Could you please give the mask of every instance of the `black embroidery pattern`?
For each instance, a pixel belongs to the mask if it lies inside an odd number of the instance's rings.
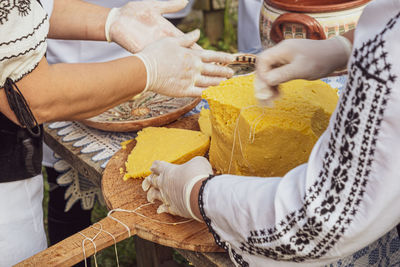
[[[203,219],[208,227],[210,232],[212,233],[215,240],[216,244],[222,248],[227,251],[230,250],[233,256],[233,257],[237,263],[244,267],[248,267],[249,265],[243,258],[226,244],[226,242],[221,241],[221,239],[219,235],[214,231],[211,225],[211,221],[207,216],[204,210],[203,197],[203,193],[206,183],[213,178],[214,178],[214,175],[210,175],[207,179],[203,181],[201,187],[199,191],[199,198],[198,200],[200,212],[203,218]]]
[[[10,1],[11,0],[0,0],[0,24],[2,24],[6,21],[8,20],[8,16],[11,10],[14,6],[11,6]]]
[[[0,24],[4,24],[4,22],[8,21],[8,17],[12,9],[16,8],[17,9],[20,16],[24,16],[28,15],[31,10],[31,1],[29,0],[0,0]]]
[[[25,16],[31,11],[30,4],[30,0],[14,0],[14,4],[17,9],[18,9],[20,16]]]
[[[41,20],[37,26],[33,28],[32,32],[28,34],[18,38],[14,40],[11,40],[7,42],[0,43],[0,46],[5,46],[9,45],[13,43],[16,43],[23,40],[28,38],[34,35],[36,31],[44,25],[48,18],[48,17],[47,13],[46,16]]]
[[[28,49],[23,52],[16,54],[17,55],[6,56],[2,58],[0,58],[0,61],[7,60],[11,59],[12,58],[18,57],[26,54],[37,49],[40,45],[46,42],[47,38],[46,36],[45,38],[44,38],[38,42],[35,46]]]
[[[247,241],[241,243],[240,250],[251,255],[260,255],[274,259],[301,262],[307,259],[318,259],[327,253],[345,233],[358,211],[358,207],[362,201],[369,178],[374,157],[377,139],[391,89],[397,77],[391,73],[392,66],[385,48],[384,35],[394,27],[400,16],[400,11],[396,16],[389,20],[384,29],[373,38],[365,42],[353,51],[353,60],[350,65],[347,86],[342,95],[329,140],[327,150],[322,160],[322,168],[318,174],[318,178],[306,192],[303,201],[303,206],[298,210],[286,215],[278,224],[271,228],[250,231]],[[201,213],[210,230],[213,234],[217,244],[227,250],[226,245],[211,227],[211,222],[204,212],[202,194],[207,180],[203,184],[199,194],[199,205]],[[284,237],[291,242],[279,246],[263,245],[279,240]],[[249,266],[236,251],[233,258],[242,266]],[[323,224],[328,222],[332,227],[328,229],[323,229]]]

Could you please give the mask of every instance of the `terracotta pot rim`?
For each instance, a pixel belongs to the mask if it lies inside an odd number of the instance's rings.
[[[310,5],[306,6],[292,3],[286,3],[281,0],[264,0],[264,4],[270,5],[271,6],[285,11],[289,11],[307,13],[315,13],[332,12],[346,10],[359,7],[371,1],[372,0],[355,0],[344,3],[331,4],[325,5]]]

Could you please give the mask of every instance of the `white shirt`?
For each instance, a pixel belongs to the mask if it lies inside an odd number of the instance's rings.
[[[36,0],[30,1],[2,1],[1,5],[0,22],[0,87],[3,87],[7,78],[11,78],[15,83],[25,75],[31,72],[37,65],[45,53],[46,49],[46,38],[49,27],[48,19],[46,14],[40,5]]]
[[[263,1],[261,0],[239,0],[238,13],[238,48],[239,52],[256,54],[262,51],[262,47],[260,38],[259,23],[259,18]]]
[[[348,65],[349,74],[347,86],[341,94],[337,108],[331,118],[329,126],[313,148],[308,163],[297,167],[281,178],[242,177],[230,175],[217,176],[207,182],[201,195],[200,207],[204,217],[219,244],[226,248],[231,246],[233,255],[238,263],[244,266],[318,266],[330,263],[353,253],[371,243],[391,230],[400,222],[400,171],[400,63],[400,0],[378,0],[371,3],[366,7],[357,27],[352,55]]]

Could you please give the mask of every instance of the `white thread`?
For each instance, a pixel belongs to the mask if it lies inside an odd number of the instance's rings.
[[[230,174],[231,167],[233,159],[233,155],[235,146],[236,138],[236,130],[237,130],[240,117],[240,115],[242,111],[242,109],[241,109],[237,118],[236,123],[236,124],[233,135],[233,140],[231,152],[229,165],[228,168],[228,174]]]
[[[92,225],[89,227],[96,229],[94,230],[98,230],[98,231],[92,239],[95,240],[99,234],[100,234],[103,229],[102,228],[102,224],[99,222],[97,222],[93,225],[98,224],[100,225],[100,229],[97,228]]]
[[[256,128],[258,125],[262,120],[265,116],[265,111],[263,108],[262,113],[262,114],[257,117],[255,121],[257,122],[253,124],[252,128],[253,134],[252,133],[252,138],[248,140],[252,143],[254,143],[256,132]]]
[[[142,205],[138,207],[133,210],[129,210],[117,208],[117,209],[110,210],[109,214],[113,213],[114,212],[124,212],[133,213],[137,215],[155,222],[167,225],[178,225],[186,223],[193,221],[193,219],[185,220],[185,221],[170,223],[172,222],[165,222],[149,217],[142,214],[136,211],[143,207],[151,205],[156,203],[149,203],[151,202],[143,204]],[[119,220],[114,217],[107,215],[108,216],[125,226],[125,227],[129,229],[126,225]],[[129,232],[130,234],[130,229]]]
[[[97,262],[96,253],[97,255],[97,248],[95,243],[93,239],[88,237],[82,233],[81,232],[77,232],[86,238],[82,240],[82,246],[84,258],[85,263],[85,267],[87,267],[86,253],[85,250],[85,241],[87,240],[91,241],[94,247],[94,255],[93,255],[95,263],[95,266],[98,267]],[[97,237],[98,233],[94,236]]]
[[[87,262],[85,248],[85,242],[87,239],[88,238],[84,238],[82,241],[82,247],[84,258],[85,263],[85,267],[87,267]]]
[[[243,112],[241,111],[251,108],[258,107],[263,108],[258,105],[252,105],[250,106],[241,108],[236,120],[236,123],[233,134],[233,140],[230,158],[228,169],[228,174],[230,174],[232,164],[233,160],[233,156],[235,147],[236,139],[236,134],[238,131],[239,138],[239,143],[242,155],[243,156],[242,144],[241,143],[240,137],[240,133],[238,130],[238,127],[241,113]],[[249,139],[252,135],[252,126],[250,126],[250,130]],[[263,112],[260,116],[255,119],[257,119],[264,114],[264,109]],[[246,163],[250,166],[245,158],[243,157],[244,160],[246,160]],[[253,141],[254,143],[254,139],[253,137]],[[261,121],[262,117],[260,120]],[[254,135],[255,137],[255,132]]]
[[[85,267],[87,267],[87,262],[86,258],[85,245],[84,245],[86,238],[82,240],[82,247],[84,259],[85,265]]]
[[[252,123],[252,125],[250,125],[249,137],[249,141],[251,144],[254,143],[255,138],[256,134],[256,128],[261,120],[264,118],[265,111],[263,107],[262,110],[262,114],[260,115],[254,120],[257,123]],[[254,171],[254,169],[244,155],[243,150],[240,133],[239,129],[238,132],[239,142],[241,154],[243,159],[249,168],[250,170]],[[252,107],[254,107],[253,105]],[[258,107],[257,105],[256,107]]]
[[[116,258],[117,266],[117,267],[121,266],[119,264],[119,260],[117,248],[116,243],[117,243],[115,237],[109,232],[103,229],[103,227],[101,223],[100,222],[96,222],[95,224],[91,226],[93,228],[100,231],[100,232],[102,231],[108,234],[113,238],[114,242],[114,246]],[[97,224],[100,224],[100,229],[99,229],[93,226]]]
[[[107,215],[107,217],[109,217],[115,221],[121,224],[126,228],[128,232],[128,236],[131,237],[131,232],[129,227],[118,219],[110,215],[112,214],[112,213],[116,211],[121,211],[118,209],[112,209],[114,210],[110,210]]]
[[[107,216],[119,223],[123,225],[128,231],[129,238],[131,236],[131,232],[129,227],[124,223],[118,219],[110,215],[114,212],[124,212],[133,213],[137,215],[158,223],[169,225],[178,225],[186,223],[193,221],[193,219],[177,222],[172,223],[168,222],[164,222],[144,215],[136,211],[146,206],[154,204],[149,202],[141,205],[133,210],[129,210],[117,208],[109,211]],[[98,267],[97,262],[96,253],[97,255],[97,249],[96,245],[94,241],[102,231],[108,234],[113,238],[115,250],[117,265],[119,267],[119,261],[115,237],[109,232],[103,229],[102,223],[98,222],[90,226],[98,231],[92,239],[88,237],[81,232],[77,232],[84,237],[85,237],[82,241],[82,247],[84,258],[85,263],[85,267],[87,267],[87,263],[85,245],[85,241],[88,240],[92,242],[94,247],[94,255],[95,266]],[[96,224],[100,224],[100,229],[93,226]]]
[[[252,169],[253,169],[250,164],[244,156],[242,143],[241,138],[240,131],[238,131],[238,138],[241,154],[243,159],[247,165],[248,166]]]

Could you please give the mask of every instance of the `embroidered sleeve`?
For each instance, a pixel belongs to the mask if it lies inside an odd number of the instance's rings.
[[[34,69],[43,57],[46,51],[46,38],[49,27],[47,14],[36,0],[1,0],[0,3],[0,85],[2,88],[7,78],[11,79],[15,82]]]
[[[326,131],[318,141],[313,150],[308,163],[294,169],[281,178],[240,177],[231,175],[218,176],[204,183],[199,197],[201,213],[219,245],[225,248],[232,247],[231,254],[237,263],[243,266],[262,266],[269,260],[275,261],[272,266],[277,266],[283,262],[304,262],[308,266],[325,264],[350,254],[373,242],[395,227],[400,222],[400,210],[397,203],[400,192],[400,118],[400,85],[399,81],[400,68],[395,60],[400,59],[400,48],[397,37],[400,33],[400,12],[391,19],[386,18],[377,34],[359,40],[355,45],[352,58],[348,67],[348,83],[340,98],[339,103]]]

